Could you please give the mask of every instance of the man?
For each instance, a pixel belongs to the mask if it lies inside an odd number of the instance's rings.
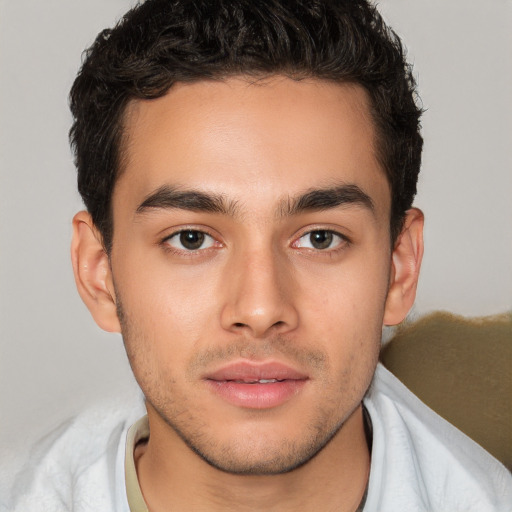
[[[86,58],[70,95],[74,122],[71,135],[78,171],[78,184],[88,211],[75,215],[72,257],[78,290],[97,323],[106,331],[121,332],[133,372],[144,394],[147,415],[134,423],[132,417],[140,413],[137,402],[88,413],[45,441],[15,485],[7,510],[263,510],[366,510],[509,510],[512,499],[511,477],[497,461],[425,407],[377,363],[382,326],[401,323],[413,303],[423,250],[423,214],[413,207],[422,146],[414,83],[399,42],[372,6],[363,1],[224,1],[148,0],[124,16],[118,27],[100,34]]]

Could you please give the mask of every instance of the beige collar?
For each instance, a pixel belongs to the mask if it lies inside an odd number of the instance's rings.
[[[149,424],[147,416],[144,416],[131,426],[127,433],[125,457],[125,471],[126,491],[130,512],[149,512],[141,491],[137,475],[134,458],[134,449],[140,441],[149,439]]]

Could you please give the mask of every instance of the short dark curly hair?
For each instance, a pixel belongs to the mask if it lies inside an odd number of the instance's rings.
[[[105,248],[110,253],[113,234],[111,198],[115,182],[121,171],[122,153],[123,117],[128,103],[135,98],[151,99],[163,96],[175,83],[220,79],[240,75],[260,77],[281,74],[297,80],[308,78],[359,84],[369,93],[372,117],[375,124],[377,157],[389,181],[392,193],[390,228],[393,242],[402,230],[406,211],[412,206],[421,160],[422,140],[419,121],[422,111],[417,102],[415,82],[399,38],[384,22],[374,6],[365,0],[147,0],[128,12],[113,29],[103,30],[85,53],[84,61],[70,93],[70,105],[74,120],[69,134],[78,173],[78,189],[95,224],[102,234]]]

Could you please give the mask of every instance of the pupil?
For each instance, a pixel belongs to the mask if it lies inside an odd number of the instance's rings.
[[[204,241],[204,233],[197,231],[185,231],[180,234],[180,242],[186,249],[191,250],[195,250],[200,248]]]
[[[331,245],[333,238],[332,232],[326,231],[315,231],[310,234],[310,240],[313,247],[317,249],[323,249],[327,248]]]

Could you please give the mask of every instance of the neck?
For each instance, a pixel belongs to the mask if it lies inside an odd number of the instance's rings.
[[[370,456],[365,434],[362,407],[359,406],[327,445],[312,459],[298,469],[284,474],[265,476],[236,475],[223,472],[209,465],[197,455],[166,425],[161,425],[157,418],[149,414],[151,436],[147,445],[140,448],[136,454],[136,465],[140,485],[149,509],[153,512],[200,510],[219,511],[234,510],[245,512],[266,510],[283,512],[294,510],[336,510],[342,512],[354,512],[360,503],[367,485],[370,465]]]

